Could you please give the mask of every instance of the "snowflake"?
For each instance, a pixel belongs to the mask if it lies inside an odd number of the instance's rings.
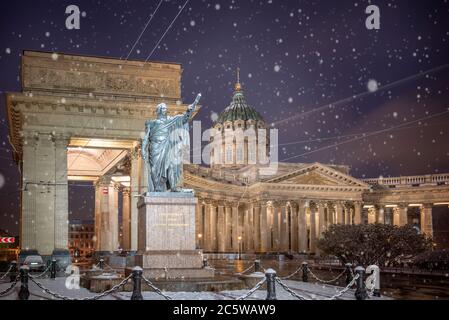
[[[378,89],[378,82],[376,80],[372,79],[370,79],[367,84],[367,89],[368,87],[369,92],[376,92]]]
[[[274,67],[274,71],[277,72],[279,72],[281,68],[277,63]]]

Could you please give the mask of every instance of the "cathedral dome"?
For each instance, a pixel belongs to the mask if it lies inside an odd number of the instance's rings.
[[[235,86],[235,91],[232,100],[231,104],[224,110],[220,113],[215,123],[216,124],[223,124],[228,121],[232,122],[240,120],[245,121],[259,121],[264,122],[264,120],[260,114],[251,106],[247,104],[245,97],[241,89],[241,85],[238,78],[238,80]]]

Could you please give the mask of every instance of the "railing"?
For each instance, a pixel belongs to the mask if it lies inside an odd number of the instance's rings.
[[[336,281],[346,274],[346,286],[324,300],[336,300],[340,298],[356,284],[356,289],[354,295],[357,300],[363,300],[375,296],[380,296],[379,279],[379,268],[376,266],[369,266],[366,270],[366,272],[371,272],[369,277],[365,279],[365,268],[360,266],[355,269],[355,273],[353,273],[351,265],[347,264],[345,270],[334,279],[326,280],[321,279],[314,274],[309,268],[307,262],[303,262],[292,274],[283,277],[279,277],[274,269],[269,268],[266,271],[259,260],[255,260],[253,265],[240,274],[247,272],[254,266],[255,272],[262,272],[260,281],[245,293],[238,297],[227,296],[235,300],[246,300],[266,284],[266,300],[277,300],[276,291],[276,284],[296,299],[301,300],[313,300],[312,297],[308,297],[300,293],[301,290],[292,288],[284,281],[293,277],[301,272],[303,282],[308,282],[308,278],[309,274],[319,282],[325,284]],[[108,290],[93,296],[78,298],[68,297],[53,291],[37,280],[39,276],[33,276],[29,274],[29,268],[26,266],[21,266],[19,273],[15,272],[11,277],[11,284],[4,290],[0,292],[0,297],[7,295],[20,283],[20,290],[18,294],[18,300],[28,300],[30,295],[28,284],[29,280],[44,292],[54,298],[62,300],[97,300],[113,294],[122,289],[125,285],[131,281],[133,282],[133,288],[131,300],[143,300],[142,289],[142,281],[144,281],[153,291],[167,300],[172,300],[172,297],[168,295],[158,288],[148,279],[143,276],[143,269],[140,267],[135,267],[130,274],[119,283]],[[56,273],[56,262],[54,259],[44,273],[50,271],[53,279]],[[3,278],[15,269],[13,263]]]
[[[393,177],[382,178],[360,179],[363,181],[371,185],[405,185],[428,184],[449,183],[449,172],[444,174],[439,174],[427,175],[415,176]]]

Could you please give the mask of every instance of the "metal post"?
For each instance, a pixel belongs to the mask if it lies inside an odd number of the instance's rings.
[[[270,268],[265,272],[266,279],[267,291],[267,295],[266,300],[277,300],[276,296],[275,285],[276,271]]]
[[[55,279],[56,277],[56,266],[57,262],[54,258],[51,262],[50,273],[50,277],[51,279]]]
[[[346,270],[345,268],[346,278],[346,282],[345,280],[346,286],[352,281],[353,277],[352,272],[352,268],[351,270],[352,265],[351,263],[347,263],[345,264]]]
[[[102,271],[104,268],[104,259],[100,259],[99,263],[99,267]]]
[[[308,282],[308,275],[309,271],[308,268],[308,264],[307,262],[303,262],[302,265],[302,278],[303,282]]]
[[[20,290],[18,296],[19,296],[19,300],[28,300],[30,293],[28,287],[28,277],[29,267],[25,266],[21,266],[23,267],[20,267],[20,275],[21,285]]]
[[[11,264],[12,265],[10,273],[10,282],[14,282],[17,276],[17,261],[12,261]]]
[[[368,295],[366,291],[365,280],[364,282],[365,269],[361,266],[359,266],[355,268],[355,272],[359,275],[359,278],[357,280],[357,288],[355,294],[356,299],[359,300],[363,300],[367,299]]]
[[[261,264],[260,260],[255,260],[254,263],[254,267],[255,271],[253,272],[260,272],[261,270]]]
[[[131,298],[131,300],[143,300],[143,297],[141,291],[141,282],[143,270],[141,267],[137,266],[133,268],[132,272],[133,276],[132,275],[133,281],[133,290]]]

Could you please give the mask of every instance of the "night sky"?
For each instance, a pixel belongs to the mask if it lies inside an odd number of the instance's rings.
[[[191,103],[198,92],[203,92],[202,110],[196,120],[202,120],[203,129],[208,128],[217,114],[229,104],[236,79],[236,68],[241,67],[241,80],[247,101],[261,113],[266,121],[279,129],[279,159],[291,162],[318,162],[350,165],[352,176],[360,178],[438,173],[449,172],[449,0],[408,1],[404,0],[338,1],[320,1],[252,0],[223,1],[190,0],[181,12],[185,0],[163,1],[139,41],[135,43],[160,1],[141,0],[115,1],[110,0],[32,1],[15,0],[0,3],[0,185],[0,227],[16,235],[18,231],[19,173],[12,159],[5,108],[4,92],[20,91],[20,64],[22,51],[26,49],[127,59],[145,60],[155,48],[150,60],[182,63],[183,68],[182,97],[184,102]],[[93,195],[89,186],[70,187],[70,201],[71,219],[92,215]],[[82,13],[80,30],[67,30],[65,8],[71,4],[78,5]],[[370,4],[378,5],[381,15],[381,30],[367,30],[365,8]],[[179,12],[171,28],[167,29]]]

